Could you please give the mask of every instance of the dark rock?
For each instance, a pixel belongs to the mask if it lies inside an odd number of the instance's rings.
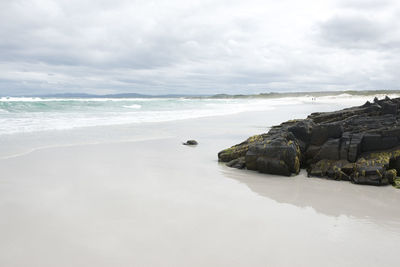
[[[394,147],[398,145],[398,141],[397,137],[391,136],[383,137],[379,134],[365,134],[363,138],[362,145],[362,151],[366,152],[367,151],[372,151],[389,149]]]
[[[352,177],[352,181],[359,184],[376,185],[383,185],[388,184],[388,182],[384,175],[385,175],[386,169],[382,162],[376,162],[373,160],[366,160],[362,158],[355,163],[355,169]]]
[[[321,148],[321,146],[310,145],[307,149],[306,154],[305,152],[305,157],[310,160],[314,159],[316,155],[317,155]]]
[[[379,149],[382,144],[381,145],[382,140],[382,136],[378,134],[365,134],[362,141],[362,150],[365,151],[370,151],[379,150]]]
[[[231,161],[240,157],[244,157],[246,154],[248,150],[249,145],[254,143],[261,142],[264,140],[264,135],[256,135],[249,138],[245,141],[237,145],[233,146],[230,148],[223,150],[218,153],[218,157],[219,161],[223,162],[227,162]]]
[[[317,154],[314,159],[317,160],[325,159],[334,160],[339,160],[339,159],[340,139],[330,139],[324,143],[321,148]]]
[[[198,142],[195,140],[189,140],[184,143],[182,144],[185,145],[198,145]]]
[[[397,171],[393,169],[389,169],[391,170],[387,170],[385,174],[385,178],[387,179],[388,183],[392,184],[396,182],[395,181],[397,176]]]
[[[246,154],[245,159],[247,168],[251,170],[257,170],[264,173],[278,174],[287,176],[293,173],[298,173],[300,169],[300,150],[297,143],[282,137],[279,137],[274,139],[269,139],[263,142],[249,146],[248,152]]]
[[[309,143],[311,138],[312,130],[315,124],[310,120],[303,120],[305,121],[300,121],[292,126],[291,125],[288,129],[288,131],[293,133],[296,138],[304,142],[305,143]]]
[[[269,132],[251,137],[239,144],[218,153],[219,160],[231,167],[248,169],[266,173],[289,176],[299,172],[300,166],[306,168],[309,176],[323,177],[338,180],[348,180],[358,184],[379,185],[392,184],[400,189],[400,179],[397,175],[400,171],[400,124],[397,117],[400,102],[400,98],[392,99],[387,97],[381,101],[376,97],[372,103],[368,101],[363,105],[332,112],[318,113],[313,113],[303,120],[292,120],[271,128]]]
[[[346,175],[350,176],[354,171],[354,163],[345,163],[347,164],[343,164],[343,167],[342,165],[341,169]]]
[[[284,161],[281,160],[268,157],[258,157],[257,160],[257,170],[263,173],[275,174],[279,175],[290,176],[291,174],[289,168]]]
[[[348,160],[348,155],[351,142],[351,134],[348,132],[344,132],[341,138],[340,144],[341,143],[339,155],[339,158],[343,160]]]
[[[311,164],[308,170],[308,176],[325,177],[330,179],[339,180],[345,180],[349,181],[350,177],[347,172],[346,173],[343,169],[347,167],[348,169],[349,162],[345,160],[338,160],[340,161],[324,159],[312,164]]]
[[[385,137],[390,137],[388,136],[400,138],[400,128],[395,127],[397,128],[392,128],[385,130],[382,131],[382,136]]]
[[[311,137],[311,144],[314,145],[321,145],[325,143],[329,138],[338,138],[342,136],[343,131],[343,127],[341,124],[335,123],[331,123],[329,124],[323,124],[313,127]]]
[[[367,107],[372,105],[371,102],[367,101],[366,102],[362,107]]]
[[[226,164],[228,167],[232,167],[234,168],[241,169],[245,168],[245,159],[244,157],[240,157],[240,158],[235,159],[231,161]]]
[[[386,102],[382,104],[382,113],[384,114],[388,114],[397,115],[397,104],[390,102]]]
[[[398,174],[399,173],[400,175],[400,157],[392,157],[389,162],[389,168],[392,169],[396,170]]]
[[[348,160],[351,162],[355,162],[357,159],[359,152],[360,154],[361,143],[363,138],[363,134],[355,134],[351,136],[351,140],[350,143],[348,150]]]

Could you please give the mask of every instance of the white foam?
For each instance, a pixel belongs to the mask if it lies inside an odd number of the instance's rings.
[[[141,109],[142,106],[138,104],[134,104],[132,105],[128,105],[122,107],[133,109]]]
[[[113,102],[137,101],[144,102],[155,101],[170,100],[175,98],[51,98],[29,97],[0,97],[0,102],[56,102],[54,101],[61,102],[71,101],[84,102],[104,102],[108,101]]]

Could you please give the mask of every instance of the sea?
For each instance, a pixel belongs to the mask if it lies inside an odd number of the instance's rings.
[[[373,98],[369,95],[359,95],[342,94],[318,97],[307,95],[293,97],[269,98],[196,98],[181,97],[171,98],[53,98],[31,97],[0,97],[0,136],[54,130],[60,130],[98,126],[152,123],[228,115],[251,111],[266,111],[279,110],[282,106],[320,105],[325,107],[331,105],[342,107],[361,104]],[[393,94],[389,97],[399,97]],[[378,95],[379,98],[385,95]]]

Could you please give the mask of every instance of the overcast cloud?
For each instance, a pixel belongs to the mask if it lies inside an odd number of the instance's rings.
[[[153,94],[185,94],[254,93],[274,91],[342,90],[353,89],[400,89],[400,7],[397,0],[334,0],[330,1],[294,0],[269,1],[265,0],[193,0],[146,1],[138,0],[0,0],[0,95],[7,95],[72,92],[103,93],[131,92]]]

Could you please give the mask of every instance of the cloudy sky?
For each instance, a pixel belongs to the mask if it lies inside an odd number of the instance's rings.
[[[365,89],[400,89],[400,1],[396,0],[271,0],[116,0],[0,0],[0,95],[7,95],[76,92],[96,93],[100,94],[127,92],[154,94],[176,93],[181,94],[254,93],[273,91],[291,91]]]

